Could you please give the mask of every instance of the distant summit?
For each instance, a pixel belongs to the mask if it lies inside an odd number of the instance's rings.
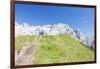
[[[47,25],[39,26],[40,25],[35,26],[26,24],[28,23],[18,24],[16,21],[15,26],[15,37],[19,36],[20,35],[56,35],[69,34],[69,35],[77,40],[83,44],[89,47],[90,48],[95,48],[90,46],[95,46],[93,45],[90,44],[91,42],[86,35],[81,32],[77,29],[72,29],[69,25],[62,23],[55,24],[51,25]]]

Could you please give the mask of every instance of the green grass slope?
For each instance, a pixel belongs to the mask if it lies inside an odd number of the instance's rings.
[[[58,36],[43,36],[41,37],[39,42],[40,46],[38,47],[40,47],[35,56],[32,57],[34,57],[33,62],[33,64],[44,64],[59,63],[63,63],[76,62],[91,61],[95,60],[94,59],[94,51],[93,51],[89,49],[73,38],[68,35],[62,35]],[[15,41],[16,41],[15,44],[15,48],[18,50],[20,50],[22,42],[23,43],[28,42],[32,43],[30,42],[34,42],[34,38],[36,37],[32,36],[19,36],[21,37],[17,37]]]
[[[43,36],[40,41],[40,43],[41,45],[39,50],[37,54],[34,62],[37,64],[42,64],[57,63],[72,62],[89,61],[93,61],[94,59],[94,52],[87,48],[79,42],[77,41],[73,38],[68,35],[62,35],[60,36]]]
[[[20,51],[23,45],[27,43],[31,43],[34,42],[34,36],[30,36],[26,35],[28,36],[19,36],[15,38],[15,49],[19,51]]]

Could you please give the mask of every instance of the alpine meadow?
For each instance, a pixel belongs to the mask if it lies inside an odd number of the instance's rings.
[[[15,4],[15,20],[14,24],[15,30],[15,37],[14,35],[15,41],[15,65],[32,65],[51,64],[66,63],[83,62],[90,62],[95,60],[95,47],[94,22],[94,8],[88,8],[68,6],[53,6],[45,5],[19,4]]]

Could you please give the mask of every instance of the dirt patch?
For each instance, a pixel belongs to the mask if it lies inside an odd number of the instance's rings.
[[[39,44],[39,38],[35,37],[37,38],[35,38],[33,43],[24,43],[20,52],[18,54],[16,50],[15,54],[16,52],[15,57],[15,64],[18,65],[30,65],[34,63],[32,62],[35,57],[36,53],[38,50],[40,45]]]

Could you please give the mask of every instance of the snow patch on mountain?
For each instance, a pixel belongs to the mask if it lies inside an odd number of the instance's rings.
[[[28,23],[17,24],[19,23],[15,22],[15,37],[21,35],[42,35],[40,34],[45,35],[55,35],[68,34],[72,37],[74,38],[83,44],[89,47],[90,48],[95,48],[90,46],[95,46],[93,45],[92,44],[91,42],[88,38],[88,37],[77,29],[72,29],[69,25],[62,23],[55,24],[51,25],[45,25],[41,26],[37,25],[37,26],[26,24]]]

